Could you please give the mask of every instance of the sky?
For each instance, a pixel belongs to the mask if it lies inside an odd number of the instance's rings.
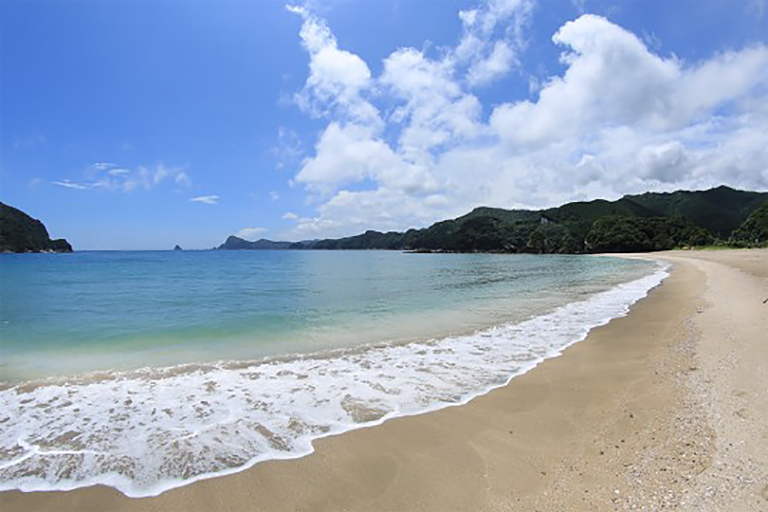
[[[246,239],[301,240],[354,235],[367,230],[402,230],[461,215],[475,207],[544,208],[576,200],[615,199],[632,192],[708,189],[723,184],[742,189],[768,190],[768,6],[765,0],[337,0],[315,1],[174,0],[3,0],[0,4],[0,200],[44,221],[52,237],[66,237],[77,250],[212,248],[234,233]]]

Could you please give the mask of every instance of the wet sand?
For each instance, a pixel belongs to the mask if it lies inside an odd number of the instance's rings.
[[[66,492],[0,492],[0,511],[55,511],[338,510],[437,511],[460,510],[717,510],[768,511],[768,302],[768,250],[686,251],[642,255],[670,261],[674,266],[670,278],[633,307],[629,315],[592,331],[587,339],[508,384],[463,406],[390,421],[378,426],[316,441],[314,454],[298,460],[265,462],[235,475],[203,481],[150,498],[130,499],[107,487],[96,487]]]

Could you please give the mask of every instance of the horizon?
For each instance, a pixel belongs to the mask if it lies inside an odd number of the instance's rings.
[[[165,248],[143,249],[145,248],[127,249],[114,249],[110,248],[98,249],[80,249],[74,248],[74,252],[122,252],[127,251],[152,252],[156,251],[159,252],[183,250],[186,251],[200,251],[219,250],[222,245],[231,238],[237,238],[241,240],[252,242],[289,243],[299,243],[315,242],[325,240],[321,238],[296,240],[271,239],[262,237],[249,240],[238,236],[235,234],[226,235],[224,243],[205,248],[195,248],[185,249],[177,244],[171,249]],[[689,190],[685,189],[667,192],[646,192],[633,195],[643,195],[648,193],[671,194],[680,192],[684,193],[707,192],[722,188],[738,192],[757,193],[763,192],[761,191],[736,189],[725,185],[719,185],[708,189],[700,190]],[[369,232],[369,231],[383,233],[403,233],[411,229],[424,229],[431,226],[427,226],[423,228],[408,228],[398,231],[391,231],[383,232],[369,229],[347,236],[354,237]],[[471,213],[479,209],[501,209],[499,208],[480,205],[454,219],[442,219],[437,221],[455,220]],[[606,201],[605,199],[599,198],[595,198],[585,202]],[[573,203],[569,202],[554,206],[553,208],[557,208]],[[520,209],[516,211],[543,211],[543,209],[533,210]],[[619,199],[634,196],[631,194],[627,194]],[[288,250],[286,249],[267,249],[270,250]],[[42,222],[42,219],[34,219]],[[370,250],[368,249],[357,249],[360,250]],[[345,249],[348,250],[357,250],[355,249]],[[388,250],[386,249],[376,249],[379,250]]]
[[[741,190],[768,191],[768,24],[765,1],[654,2],[505,0],[401,3],[394,0],[286,3],[197,2],[193,4],[110,2],[33,3],[11,0],[0,5],[1,84],[0,189],[2,201],[44,222],[52,238],[65,238],[78,250],[171,250],[176,243],[186,250],[217,248],[230,234],[248,240],[293,241],[353,236],[366,231],[404,231],[462,215],[478,207],[539,210],[575,201],[614,200],[628,194],[710,189],[722,185]]]

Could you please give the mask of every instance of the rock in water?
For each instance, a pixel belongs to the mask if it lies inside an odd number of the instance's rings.
[[[172,250],[176,251],[180,251],[184,250],[178,245],[175,245],[174,249]]]

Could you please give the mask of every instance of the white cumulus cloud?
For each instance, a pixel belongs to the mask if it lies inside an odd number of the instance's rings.
[[[469,86],[473,87],[485,85],[504,76],[518,64],[518,53],[525,47],[524,28],[530,18],[535,3],[531,0],[488,0],[474,9],[458,12],[463,26],[463,34],[460,42],[450,56],[459,65],[468,66],[465,79]]]
[[[437,58],[415,48],[397,48],[384,60],[381,75],[373,76],[368,65],[358,56],[343,49],[325,22],[301,7],[292,9],[303,18],[301,39],[311,58],[307,82],[297,96],[302,109],[326,121],[308,157],[303,160],[292,182],[306,187],[317,207],[313,215],[297,218],[295,227],[285,235],[293,239],[351,235],[366,229],[405,229],[464,213],[476,206],[544,207],[578,199],[611,198],[647,190],[696,189],[724,184],[751,189],[768,189],[768,48],[762,44],[724,51],[695,62],[660,55],[636,35],[605,18],[587,13],[562,25],[550,42],[560,48],[564,71],[537,84],[528,99],[485,105],[487,114],[473,89],[514,72],[526,43],[525,28],[532,14],[531,0],[489,0],[459,14],[463,29],[455,47],[444,49]],[[523,72],[518,79],[528,82]]]
[[[333,114],[364,123],[379,122],[379,111],[362,95],[371,86],[371,73],[367,65],[359,56],[339,48],[336,39],[325,22],[303,7],[287,6],[288,10],[302,17],[303,21],[300,36],[304,47],[310,55],[309,74],[304,89],[295,95],[295,99],[301,108],[317,117]]]

